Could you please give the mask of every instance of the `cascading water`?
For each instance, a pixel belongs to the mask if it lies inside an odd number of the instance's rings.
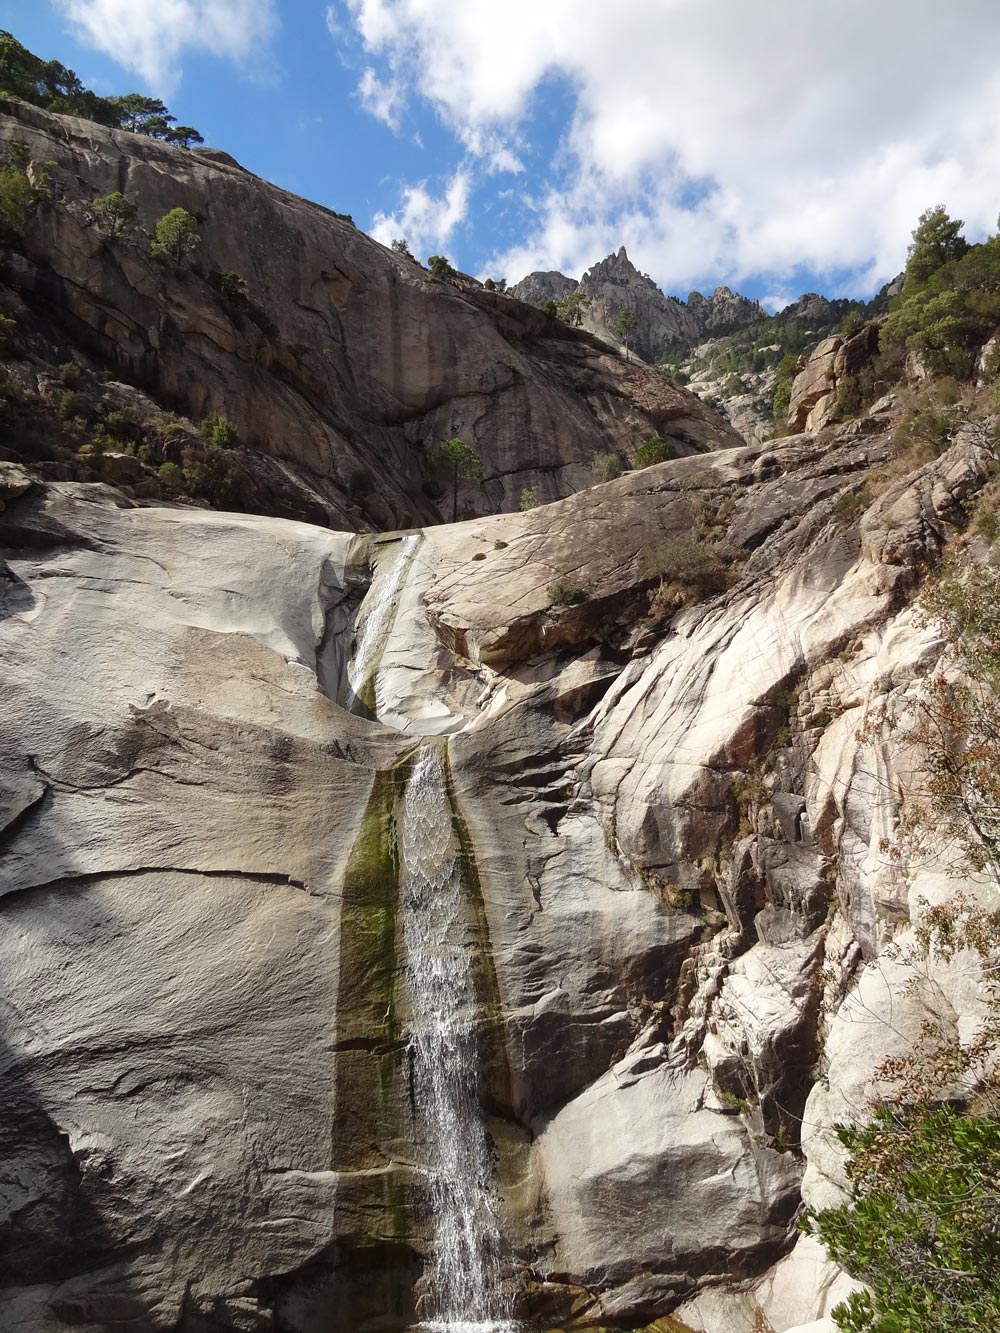
[[[472,966],[472,944],[463,912],[462,877],[441,750],[430,744],[419,751],[405,792],[401,843],[403,870],[401,901],[403,935],[409,962],[409,983],[413,1017],[411,1039],[415,1101],[432,1152],[429,1168],[434,1227],[433,1255],[423,1328],[448,1333],[512,1333],[518,1327],[510,1319],[511,1301],[501,1282],[501,1202],[494,1180],[492,1154],[478,1104],[479,1055],[475,1027],[477,998]]]
[[[347,706],[352,712],[360,711],[361,697],[369,682],[373,681],[378,662],[391,626],[400,590],[411,559],[419,540],[419,534],[411,534],[399,540],[387,569],[385,555],[379,562],[359,623],[354,655],[347,670],[350,688]]]

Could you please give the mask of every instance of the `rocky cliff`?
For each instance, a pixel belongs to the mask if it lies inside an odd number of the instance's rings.
[[[589,485],[592,456],[610,450],[627,460],[644,437],[655,432],[674,438],[681,453],[735,444],[739,437],[697,399],[619,356],[584,330],[571,329],[506,295],[488,292],[470,279],[440,280],[356,230],[350,220],[268,185],[214,149],[187,150],[9,100],[0,103],[0,148],[17,143],[38,196],[16,249],[4,252],[0,266],[0,297],[6,317],[14,319],[34,384],[21,387],[44,395],[57,365],[73,359],[146,396],[135,411],[156,424],[163,410],[174,413],[176,430],[196,434],[202,417],[221,413],[234,425],[240,442],[234,461],[246,478],[249,507],[356,529],[439,521],[444,488],[432,458],[442,441],[457,435],[480,452],[482,477],[462,484],[462,513],[515,509],[525,487],[547,501]],[[198,249],[185,263],[150,255],[150,235],[158,219],[177,206],[198,219]],[[117,190],[138,210],[137,222],[112,236],[92,202]],[[101,475],[77,457],[55,456],[65,475]],[[174,461],[160,446],[156,430],[155,462]],[[37,461],[7,445],[11,461]]]
[[[799,1203],[834,1198],[845,1182],[833,1124],[863,1106],[880,1059],[914,1043],[929,1012],[968,1039],[978,1003],[967,965],[936,961],[914,991],[898,951],[918,925],[919,903],[953,892],[942,852],[908,864],[883,850],[906,802],[908,762],[891,736],[862,728],[886,701],[910,698],[943,649],[935,630],[911,610],[921,568],[959,531],[992,463],[985,438],[970,427],[940,456],[868,497],[863,482],[892,456],[891,420],[879,414],[833,432],[675,460],[534,510],[373,538],[272,518],[142,506],[105,484],[39,483],[11,466],[2,471],[0,646],[7,676],[1,730],[4,1151],[0,1155],[2,1325],[18,1332],[404,1330],[422,1307],[436,1232],[411,1049],[417,1018],[401,887],[411,865],[405,804],[420,749],[439,747],[466,946],[474,958],[479,1101],[502,1198],[503,1280],[530,1328],[637,1327],[673,1312],[703,1333],[820,1331],[846,1281],[793,1226]]]
[[[642,273],[630,262],[624,246],[590,268],[578,283],[558,272],[534,272],[509,289],[516,298],[535,304],[543,298],[559,301],[575,290],[583,297],[579,310],[584,327],[617,344],[616,322],[621,309],[630,308],[636,321],[631,343],[642,357],[653,362],[677,343],[690,343],[750,324],[766,316],[760,305],[721,286],[708,298],[693,291],[686,302],[664,295],[649,276]]]

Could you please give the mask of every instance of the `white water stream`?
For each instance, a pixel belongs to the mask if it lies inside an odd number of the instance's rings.
[[[351,711],[357,711],[361,696],[367,684],[373,678],[391,626],[401,587],[421,534],[411,534],[404,537],[379,559],[374,577],[360,612],[354,655],[348,667],[350,691],[347,706]]]
[[[474,944],[465,914],[461,869],[441,749],[427,744],[419,750],[405,792],[401,837],[402,864],[401,911],[412,1011],[411,1045],[415,1101],[429,1145],[428,1169],[434,1225],[432,1257],[422,1328],[442,1333],[513,1333],[518,1326],[510,1320],[511,1301],[501,1282],[502,1237],[499,1222],[502,1205],[495,1182],[493,1156],[478,1104],[479,1058],[476,1027],[477,996],[472,964]]]

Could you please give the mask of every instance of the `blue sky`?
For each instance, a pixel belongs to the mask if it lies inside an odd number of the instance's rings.
[[[672,294],[727,284],[776,306],[806,290],[867,296],[899,270],[918,212],[940,201],[965,220],[971,239],[993,230],[1000,203],[1000,10],[992,0],[850,0],[808,8],[796,0],[478,0],[173,0],[143,7],[130,0],[44,0],[31,8],[0,0],[0,23],[40,56],[59,58],[99,92],[141,89],[164,97],[175,114],[265,178],[345,213],[382,240],[404,234],[420,258],[439,251],[468,272],[518,279],[533,268],[558,268],[575,276],[624,242],[636,264]]]

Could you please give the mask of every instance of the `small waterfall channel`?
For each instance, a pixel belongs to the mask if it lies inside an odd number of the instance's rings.
[[[493,1156],[478,1104],[479,1056],[476,1027],[477,996],[472,966],[474,945],[465,919],[461,861],[456,843],[441,746],[427,743],[419,750],[406,788],[402,826],[401,916],[413,1016],[411,1043],[416,1107],[424,1123],[432,1155],[428,1168],[434,1220],[434,1246],[424,1323],[419,1327],[444,1333],[513,1333],[510,1298],[501,1281],[501,1202],[495,1182]]]
[[[416,533],[405,536],[378,560],[371,586],[361,609],[355,643],[355,651],[348,668],[349,694],[346,705],[351,712],[378,715],[376,671],[392,624],[400,591],[421,535]]]
[[[493,1152],[479,1105],[480,1058],[477,1019],[480,1003],[474,967],[476,943],[464,881],[463,862],[447,780],[447,740],[424,741],[413,758],[398,819],[400,870],[399,926],[404,953],[411,1020],[409,1036],[413,1102],[428,1148],[427,1173],[433,1225],[433,1242],[418,1328],[433,1333],[516,1333],[520,1326],[511,1319],[512,1298],[502,1279],[502,1202],[495,1180]],[[348,670],[350,710],[383,721],[377,674],[421,535],[411,533],[381,552],[373,563],[374,576],[359,616],[354,655]]]

